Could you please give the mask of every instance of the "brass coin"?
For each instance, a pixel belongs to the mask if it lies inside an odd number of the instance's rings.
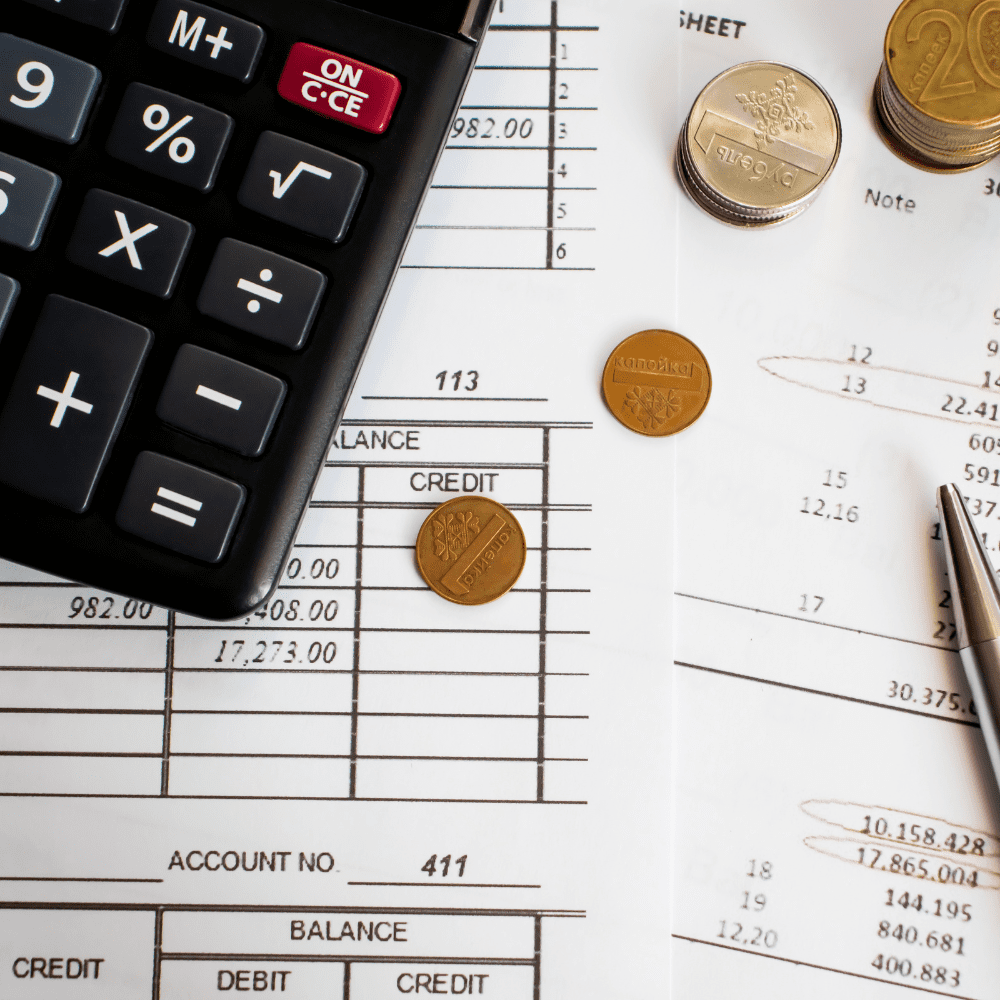
[[[697,346],[685,337],[667,330],[646,330],[628,337],[617,346],[608,358],[603,375],[603,394],[610,411],[624,426],[638,433],[651,436],[666,436],[678,432],[697,420],[707,405],[711,392],[711,373],[706,359]]]
[[[884,60],[875,88],[875,104],[880,131],[891,148],[914,165],[942,172],[969,169],[986,161],[1000,151],[1000,2],[996,0],[903,0],[890,21],[884,42]]]
[[[416,560],[421,575],[434,592],[452,602],[465,605],[481,605],[499,598],[513,587],[524,568],[527,548],[523,530],[514,515],[500,503],[478,495],[466,495],[449,500],[434,510],[421,526],[416,543]]]

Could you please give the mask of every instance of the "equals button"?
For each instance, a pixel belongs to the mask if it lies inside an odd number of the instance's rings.
[[[192,435],[248,457],[256,457],[262,454],[280,412],[286,393],[286,385],[281,379],[230,358],[187,343],[179,349],[157,406],[159,419]]]

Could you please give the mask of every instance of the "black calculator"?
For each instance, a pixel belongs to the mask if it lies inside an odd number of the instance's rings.
[[[230,620],[261,606],[277,583],[472,71],[494,0],[237,0],[209,5],[189,0],[0,0],[0,556],[86,584],[203,617]]]

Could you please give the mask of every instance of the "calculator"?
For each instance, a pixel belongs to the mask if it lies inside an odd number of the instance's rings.
[[[465,89],[492,11],[493,0],[232,0],[208,5],[190,0],[2,0],[0,56],[0,556],[71,580],[209,619],[234,619],[260,607],[276,586]]]

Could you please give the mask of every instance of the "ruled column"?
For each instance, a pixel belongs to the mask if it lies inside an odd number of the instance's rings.
[[[168,648],[166,611],[154,606],[63,581],[12,563],[0,561],[0,794],[38,794],[155,795],[160,794]]]

